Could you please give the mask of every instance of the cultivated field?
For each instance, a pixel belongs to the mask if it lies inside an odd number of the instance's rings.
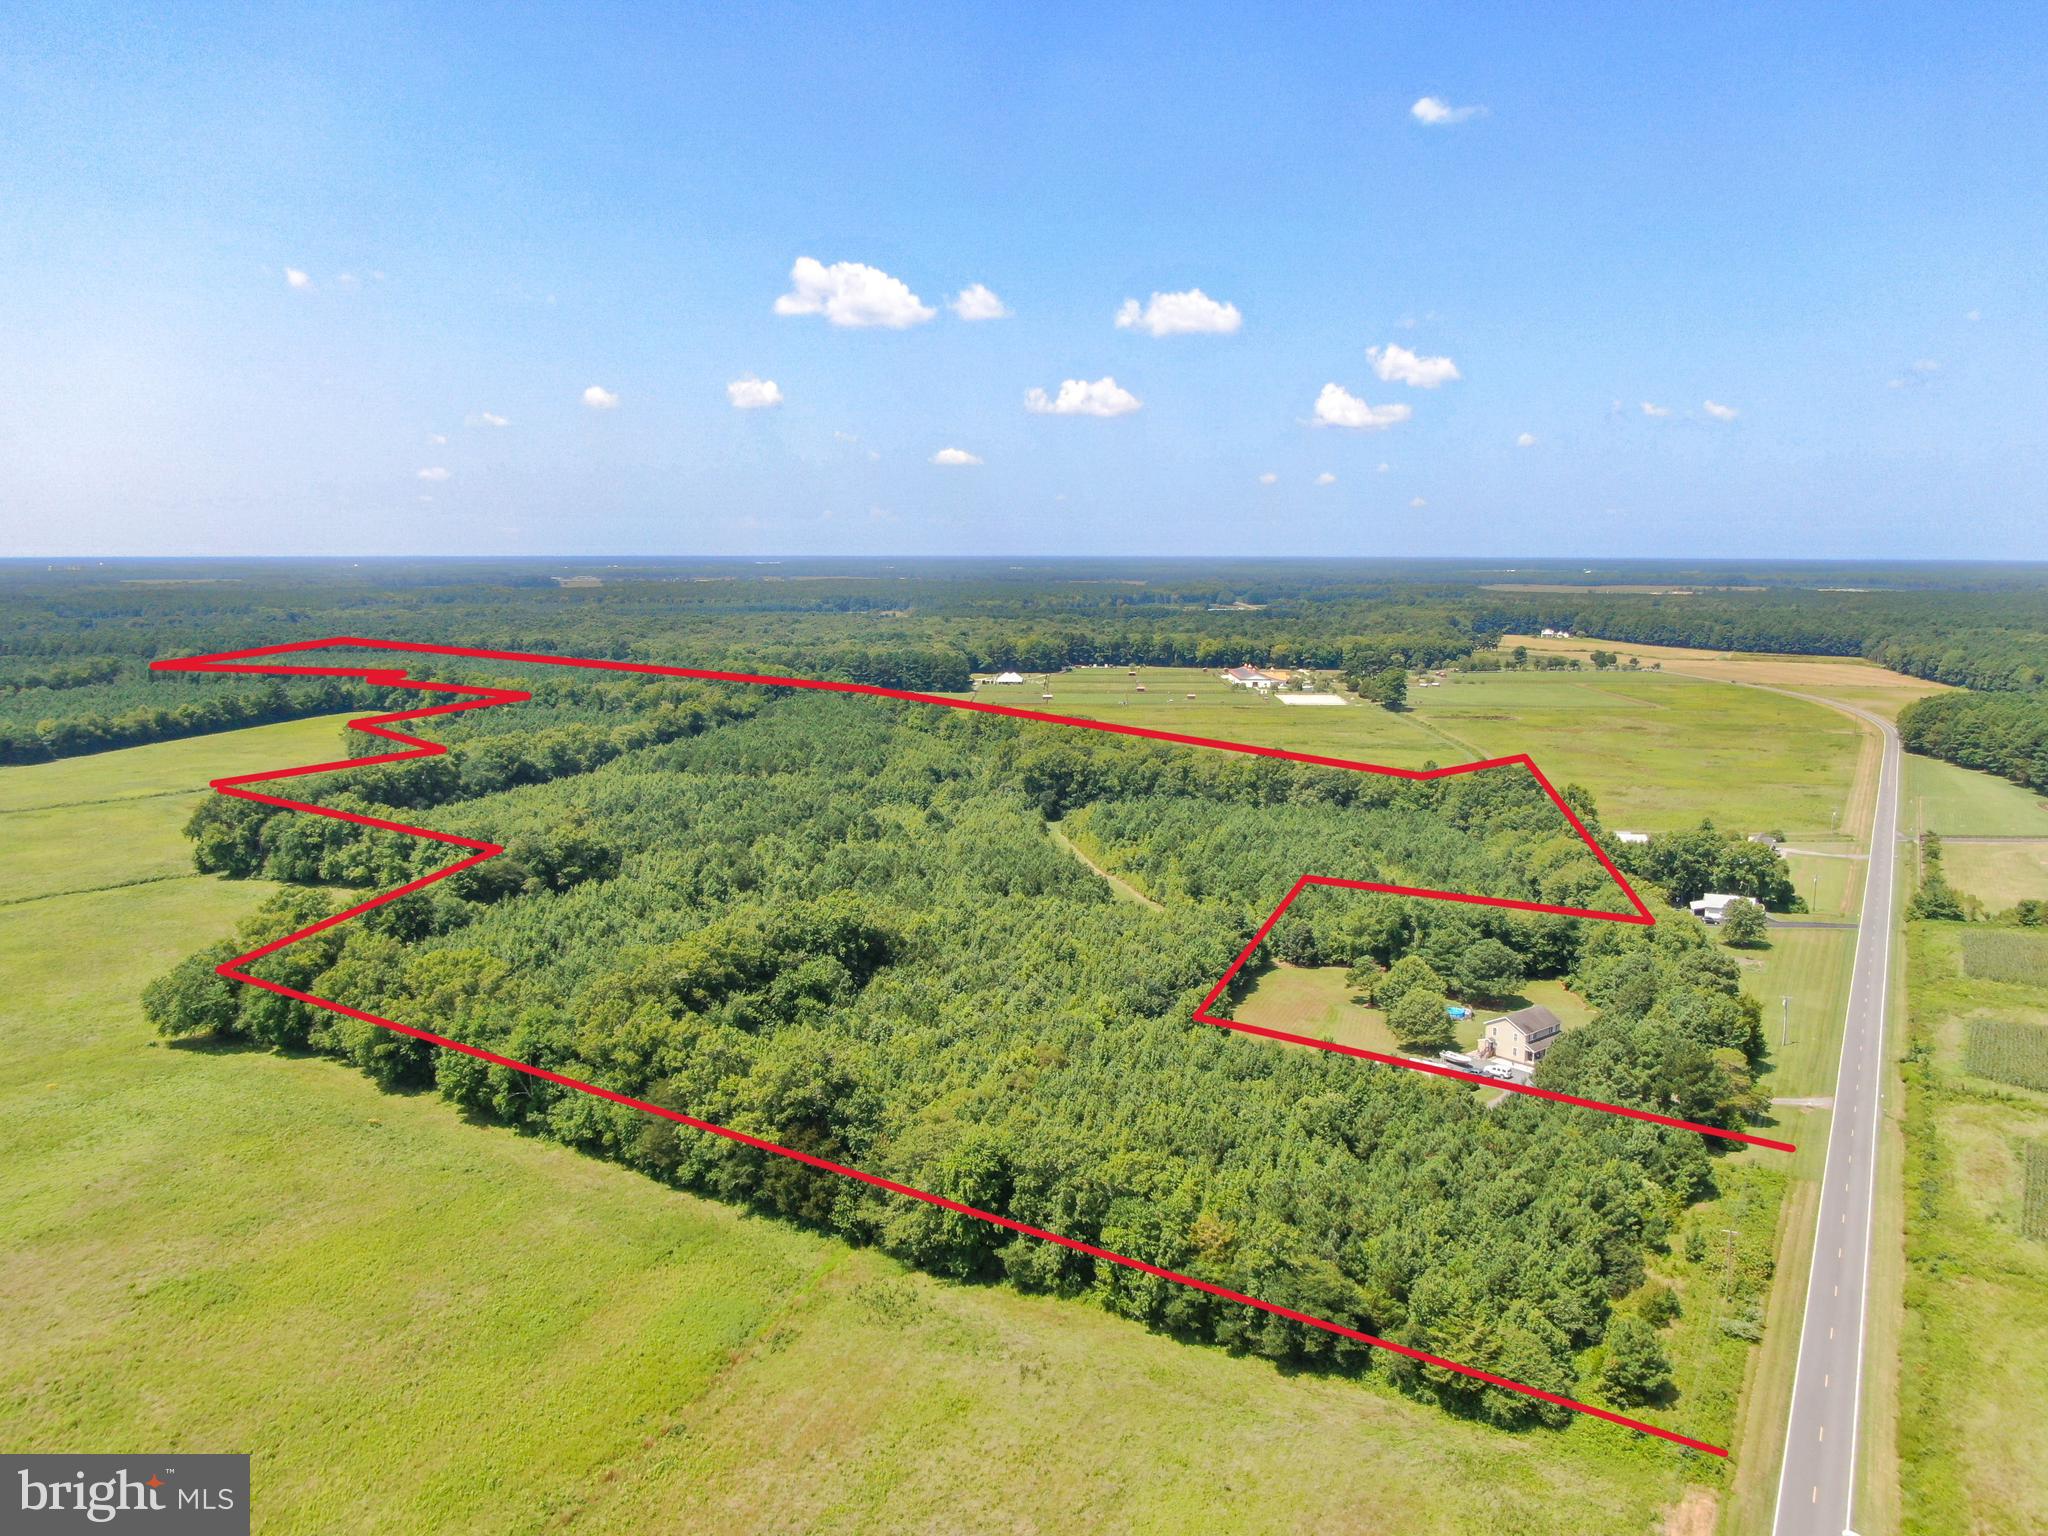
[[[2036,1532],[2048,1527],[2048,1423],[2037,1409],[2048,1393],[2048,1244],[2028,1224],[2044,1197],[2036,1170],[2048,1132],[2048,1094],[2020,1085],[2033,1066],[2019,1057],[2028,1038],[2048,1037],[2048,971],[2031,978],[2025,965],[1998,969],[2008,980],[1986,980],[1964,959],[1963,945],[1986,939],[2025,937],[1923,923],[1913,925],[1908,942],[1912,1056],[1907,1064],[1907,1283],[1899,1411],[1904,1530],[1934,1536]]]
[[[387,1095],[338,1062],[241,1050],[167,1047],[151,1038],[134,999],[144,981],[251,910],[267,888],[183,875],[127,886],[116,845],[92,851],[102,890],[37,897],[0,910],[0,1021],[12,1049],[0,1057],[0,1189],[0,1440],[18,1449],[248,1449],[255,1455],[258,1530],[314,1532],[435,1529],[639,1531],[662,1525],[742,1530],[1185,1529],[1564,1532],[1649,1530],[1709,1466],[1602,1426],[1509,1437],[1343,1380],[1299,1375],[1143,1332],[1094,1308],[915,1276],[881,1256],[675,1192],[557,1145],[467,1123],[430,1096]],[[152,836],[168,841],[186,814],[183,784],[331,747],[331,726],[311,726],[287,749],[279,726],[0,774],[0,794],[61,805],[129,787],[162,817]],[[1713,1325],[1724,1272],[1748,1274],[1709,1245],[1674,1271],[1688,1303],[1680,1353],[1747,1353]],[[57,869],[53,838],[85,855],[96,820],[18,822],[12,846]],[[1735,1228],[1767,1254],[1774,1196],[1744,1184]],[[1717,1403],[1680,1405],[1683,1418],[1732,1413],[1732,1384]],[[160,870],[157,843],[137,854],[137,870]]]
[[[1813,694],[1853,704],[1892,719],[1911,700],[1945,690],[1947,686],[1899,673],[1857,658],[1710,651],[1696,648],[1635,645],[1579,638],[1562,640],[1510,635],[1501,642],[1504,649],[1522,645],[1539,652],[1588,658],[1593,649],[1608,649],[1623,658],[1638,657],[1643,667],[1660,666],[1666,672],[1712,680]]]
[[[1745,688],[1656,673],[1452,673],[1441,687],[1410,690],[1410,709],[1398,714],[1359,701],[1341,709],[1285,709],[1269,698],[1195,669],[1145,668],[1134,683],[1122,669],[1082,669],[979,690],[984,699],[1054,712],[1403,767],[1528,753],[1558,787],[1576,781],[1592,791],[1608,827],[1668,831],[1710,816],[1724,826],[1823,841],[1838,835],[1863,750],[1856,723],[1818,704]]]

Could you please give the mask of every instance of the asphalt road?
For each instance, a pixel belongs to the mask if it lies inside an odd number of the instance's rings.
[[[1774,1523],[1775,1536],[1841,1536],[1852,1524],[1877,1156],[1884,1071],[1883,1043],[1891,966],[1901,758],[1898,734],[1889,722],[1859,709],[1847,710],[1882,731],[1883,747],[1874,823],[1823,1182],[1816,1237]]]

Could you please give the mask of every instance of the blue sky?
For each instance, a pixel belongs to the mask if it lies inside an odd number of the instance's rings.
[[[44,6],[29,0],[0,20],[0,553],[1230,553],[2048,557],[2048,29],[2041,7],[1300,7],[702,7]],[[843,323],[775,310],[802,258],[880,294]],[[1114,322],[1126,300],[1199,292],[1164,309],[1236,327],[1163,335]],[[976,282],[1000,297],[1003,318],[963,320],[947,302]],[[1141,403],[1114,416],[1027,409],[1068,394]]]

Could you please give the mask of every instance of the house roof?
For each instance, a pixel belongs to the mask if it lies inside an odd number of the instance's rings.
[[[1250,681],[1258,679],[1264,676],[1259,670],[1248,666],[1239,666],[1226,671],[1225,676],[1238,681]]]
[[[1561,1033],[1562,1024],[1548,1008],[1541,1005],[1533,1005],[1489,1021],[1489,1023],[1508,1023],[1531,1042],[1546,1039]]]

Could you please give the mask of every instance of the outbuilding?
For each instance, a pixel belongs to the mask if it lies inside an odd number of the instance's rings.
[[[1738,894],[1709,893],[1689,904],[1691,912],[1707,924],[1717,925],[1723,922],[1731,905],[1751,899]]]

